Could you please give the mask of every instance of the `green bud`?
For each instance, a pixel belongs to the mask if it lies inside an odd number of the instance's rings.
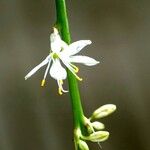
[[[99,131],[95,132],[91,134],[89,135],[91,136],[85,137],[84,136],[85,139],[93,142],[102,142],[108,139],[109,136],[109,132],[105,131]]]
[[[74,137],[77,139],[79,139],[82,134],[80,128],[76,128],[75,130],[74,128]]]
[[[93,133],[93,128],[91,124],[90,119],[87,119],[84,115],[84,124],[87,128],[87,130],[89,134]]]
[[[79,140],[79,144],[78,142],[79,146],[79,148],[82,150],[89,150],[89,148],[87,144],[87,143],[82,140]]]
[[[105,128],[104,124],[100,122],[96,121],[94,122],[91,123],[91,124],[93,128],[97,130],[101,130]]]
[[[116,110],[116,106],[112,104],[107,104],[105,105],[104,105],[100,107],[96,110],[94,111],[91,117],[91,119],[99,119],[107,116],[114,112]]]
[[[87,126],[87,130],[89,134],[93,133],[93,126],[91,129],[91,126]]]

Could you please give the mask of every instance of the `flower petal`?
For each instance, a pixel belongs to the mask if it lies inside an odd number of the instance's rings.
[[[38,65],[33,69],[25,76],[25,80],[27,80],[29,78],[35,73],[42,67],[48,63],[50,59],[50,58],[49,54],[45,59],[46,60],[44,60]]]
[[[79,41],[73,42],[73,43],[69,45],[68,49],[65,49],[64,52],[65,54],[70,56],[76,54],[81,51],[84,47],[91,44],[92,42],[89,40],[81,40]]]
[[[54,31],[50,36],[50,45],[52,52],[59,53],[62,49],[66,49],[68,46],[61,38],[57,29],[55,28],[54,27]]]
[[[57,29],[55,28],[54,27],[54,31],[50,36],[50,46],[52,51],[58,53],[56,52],[60,52],[61,48],[61,38],[59,34]]]
[[[61,40],[59,36],[59,35],[55,37],[52,37],[51,40],[51,45],[50,45],[52,52],[56,52],[57,53],[61,51]],[[53,38],[54,38],[54,39],[53,40]]]
[[[70,59],[69,57],[70,62],[77,63],[81,63],[88,66],[92,66],[97,64],[100,62],[98,61],[97,61],[94,59],[90,57],[86,56],[70,56]]]
[[[55,59],[55,61],[54,59],[52,65],[50,69],[50,74],[53,78],[57,80],[61,80],[66,79],[67,75],[67,73],[65,69],[61,66],[59,59]]]

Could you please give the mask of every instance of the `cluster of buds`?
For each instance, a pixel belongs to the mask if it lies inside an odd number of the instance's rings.
[[[107,104],[100,107],[93,112],[90,118],[88,118],[84,117],[84,126],[87,131],[87,135],[86,136],[82,134],[80,129],[76,129],[75,132],[75,141],[77,149],[79,146],[80,150],[89,150],[89,148],[86,142],[86,141],[97,142],[100,146],[100,142],[102,142],[108,139],[109,135],[109,133],[108,131],[104,131],[105,127],[105,125],[99,121],[95,121],[95,120],[103,118],[111,114],[116,110],[116,106],[112,104]]]

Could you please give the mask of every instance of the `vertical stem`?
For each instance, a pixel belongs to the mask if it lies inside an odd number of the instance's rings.
[[[75,76],[67,69],[68,78],[69,88],[70,95],[72,107],[73,114],[74,124],[75,129],[80,128],[82,128],[83,115],[83,111],[80,99],[80,95],[77,81]],[[56,24],[57,28],[59,28],[62,38],[66,43],[70,44],[71,39],[70,36],[68,20],[66,9],[66,7],[65,0],[55,0],[56,7],[56,11],[57,19]]]
[[[57,18],[56,23],[56,27],[57,25],[62,35],[62,39],[67,43],[70,44],[70,40],[71,42],[69,27],[68,20],[66,8],[65,0],[55,0],[56,8],[56,16]]]

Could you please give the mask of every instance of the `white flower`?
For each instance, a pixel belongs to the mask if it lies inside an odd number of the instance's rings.
[[[76,74],[79,70],[73,63],[81,63],[88,66],[92,66],[98,64],[99,62],[92,58],[85,56],[78,55],[74,56],[74,55],[78,53],[86,46],[91,44],[91,41],[89,40],[83,40],[77,41],[69,45],[62,40],[56,28],[54,28],[54,30],[52,34],[50,36],[50,44],[51,50],[49,55],[38,65],[33,69],[25,76],[25,80],[29,78],[37,71],[42,67],[47,64],[47,67],[45,72],[44,77],[41,83],[41,86],[44,86],[46,77],[48,72],[50,73],[50,76],[56,80],[57,80],[58,87],[58,91],[61,96],[62,92],[69,92],[65,90],[64,90],[62,86],[63,84],[63,80],[66,79],[67,75],[67,74],[66,70],[62,66],[60,62],[61,61],[74,75],[77,79],[81,81],[82,79]]]

